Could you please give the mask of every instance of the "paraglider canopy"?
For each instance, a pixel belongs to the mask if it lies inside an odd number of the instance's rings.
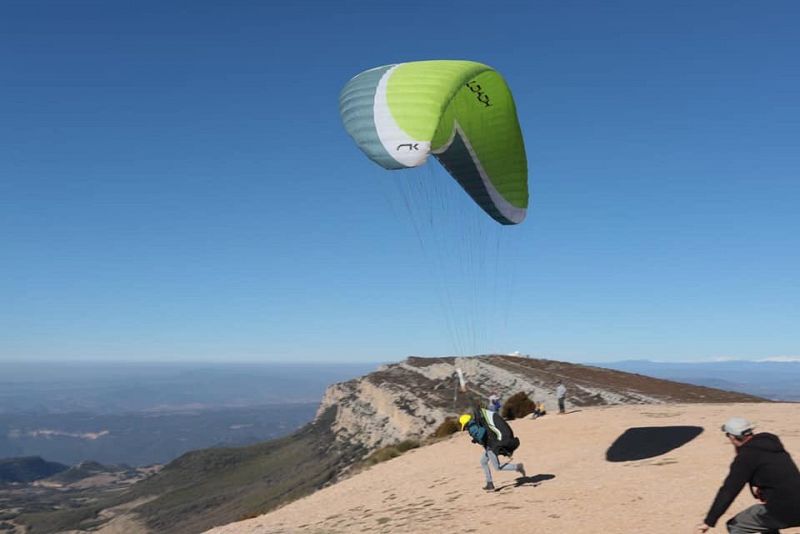
[[[358,74],[346,84],[340,95],[340,112],[345,128],[361,150],[372,160],[386,169],[404,169],[424,164],[429,154],[433,154],[475,202],[491,217],[502,224],[517,224],[525,220],[528,204],[527,164],[523,140],[512,95],[503,77],[489,66],[471,61],[439,60],[395,64],[374,68]]]

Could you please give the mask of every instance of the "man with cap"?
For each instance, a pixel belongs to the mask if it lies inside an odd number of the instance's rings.
[[[484,447],[484,453],[482,454],[480,462],[485,474],[486,484],[482,489],[489,491],[495,491],[494,487],[489,463],[498,471],[515,471],[525,478],[526,474],[523,463],[514,464],[510,463],[500,464],[496,453],[489,444],[489,431],[477,422],[473,416],[469,414],[460,415],[459,421],[462,431],[467,430],[472,439],[472,442],[480,445]]]
[[[745,484],[749,484],[752,494],[761,501],[739,513],[726,523],[730,534],[762,533],[777,534],[781,529],[800,525],[800,472],[778,437],[769,433],[753,433],[754,425],[745,419],[734,416],[722,426],[722,430],[735,448],[735,456],[728,475],[720,489],[704,521],[696,529],[703,533],[713,528],[735,499]]]

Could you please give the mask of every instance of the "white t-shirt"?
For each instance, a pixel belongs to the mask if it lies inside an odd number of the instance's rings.
[[[557,387],[556,394],[558,399],[563,398],[564,398],[566,393],[566,389],[564,385],[562,384]]]

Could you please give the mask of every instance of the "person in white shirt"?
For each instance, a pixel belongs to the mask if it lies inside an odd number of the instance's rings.
[[[557,401],[558,399],[559,413],[561,414],[565,414],[565,404],[566,388],[560,380],[556,390]]]

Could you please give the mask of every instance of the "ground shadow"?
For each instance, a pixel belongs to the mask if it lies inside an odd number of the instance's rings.
[[[662,427],[636,427],[628,429],[616,439],[606,452],[606,460],[612,462],[619,462],[639,460],[656,457],[680,447],[691,441],[703,432],[703,428],[694,426],[664,426]]]
[[[535,487],[548,480],[554,479],[556,475],[550,474],[539,474],[532,476],[518,477],[513,481],[496,488],[496,492],[506,488],[513,487],[530,486]]]
[[[541,482],[554,479],[556,475],[550,474],[538,474],[533,476],[518,477],[515,482],[515,485],[518,486],[529,484],[537,485]]]

